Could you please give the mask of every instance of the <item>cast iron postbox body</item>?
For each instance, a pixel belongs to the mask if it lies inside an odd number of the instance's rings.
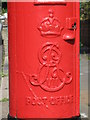
[[[54,1],[50,0],[37,0],[34,2],[13,2],[8,3],[8,16],[9,24],[8,22],[9,32],[9,71],[10,93],[10,116],[20,118],[70,118],[75,117],[80,115],[79,108],[79,3],[73,2],[67,2],[64,0],[58,0]]]

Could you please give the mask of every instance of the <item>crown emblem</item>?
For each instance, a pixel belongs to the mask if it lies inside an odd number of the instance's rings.
[[[52,10],[49,10],[49,16],[45,18],[44,19],[41,23],[39,27],[38,28],[39,32],[40,30],[41,36],[46,37],[57,37],[61,35],[61,30],[62,32],[63,27],[61,27],[60,22],[55,16],[54,18],[54,14]]]

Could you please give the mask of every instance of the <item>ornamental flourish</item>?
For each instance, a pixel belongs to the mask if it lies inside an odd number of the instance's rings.
[[[72,80],[72,77],[71,72],[67,72],[66,74],[62,68],[59,68],[59,64],[62,56],[61,53],[61,51],[60,51],[58,43],[46,42],[48,43],[45,43],[41,49],[40,49],[38,57],[39,63],[40,64],[39,71],[37,73],[30,75],[30,79],[29,80],[30,84],[32,84],[34,86],[39,86],[44,90],[49,92],[53,92],[57,91],[61,89],[66,85],[70,84]]]

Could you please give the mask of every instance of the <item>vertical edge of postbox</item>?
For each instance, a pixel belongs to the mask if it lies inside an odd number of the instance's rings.
[[[16,21],[15,14],[15,8],[16,10],[15,6],[15,2],[8,2],[8,7],[7,5],[8,9],[8,22],[9,20],[8,25],[8,34],[9,32],[8,37],[8,46],[9,60],[10,61],[9,68],[9,115],[13,117],[16,117],[16,80],[15,78],[16,74],[15,76],[16,72],[16,66],[15,62],[16,64],[16,59],[15,54],[16,56],[15,52],[16,48],[16,23],[15,25]]]
[[[77,21],[77,25],[76,38],[77,38],[76,41],[76,116],[80,116],[80,45],[79,47],[80,39],[80,3],[78,2],[76,2],[76,13]]]

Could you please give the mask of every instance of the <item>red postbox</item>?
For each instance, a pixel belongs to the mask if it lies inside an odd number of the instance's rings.
[[[33,2],[12,2],[8,3],[8,16],[9,24],[8,22],[9,32],[9,77],[10,89],[9,93],[10,93],[9,115],[14,118],[28,119],[29,118],[54,118],[59,119],[66,118],[74,118],[80,116],[79,105],[79,88],[80,90],[79,83],[79,2],[67,2],[64,0],[37,0]]]

